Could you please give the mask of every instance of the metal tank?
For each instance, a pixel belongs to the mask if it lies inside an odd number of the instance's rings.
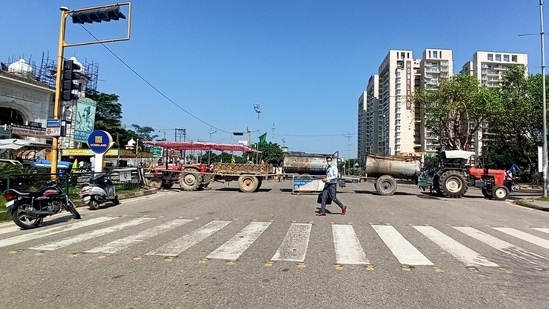
[[[393,178],[400,179],[416,179],[420,172],[422,160],[421,157],[407,156],[394,156],[384,155],[368,154],[366,160],[366,165],[365,169],[366,177],[370,177],[377,178],[386,175],[392,176]]]
[[[285,152],[284,155],[283,166],[285,174],[298,174],[305,175],[303,174],[314,175],[322,175],[326,173],[327,165],[326,161],[326,157],[334,155],[332,154],[315,154],[300,152]]]

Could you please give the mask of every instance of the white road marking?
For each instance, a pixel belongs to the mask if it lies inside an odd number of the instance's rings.
[[[120,251],[132,245],[153,237],[183,225],[192,221],[188,219],[176,219],[171,221],[151,228],[143,231],[137,234],[116,240],[102,246],[97,247],[90,250],[84,251],[87,253],[105,253],[112,254]]]
[[[466,265],[467,267],[486,266],[490,267],[494,267],[499,266],[495,263],[491,262],[481,255],[465,246],[439,231],[433,227],[429,226],[414,226],[414,228],[449,253]]]
[[[53,227],[48,229],[40,228],[35,232],[30,233],[9,238],[0,240],[0,247],[6,247],[6,246],[23,242],[41,238],[60,233],[77,229],[83,227],[90,226],[96,224],[105,222],[111,220],[116,219],[116,217],[100,217],[92,219],[80,221],[66,225],[58,226]]]
[[[417,249],[400,234],[395,228],[391,226],[381,225],[372,225],[374,229],[401,264],[406,265],[433,265],[433,263],[428,259]]]
[[[545,233],[549,233],[549,228],[534,228],[534,229]]]
[[[232,221],[212,221],[207,224],[177,239],[171,242],[170,242],[159,248],[146,254],[147,255],[174,256],[177,256],[186,250],[190,248],[223,228],[228,225]]]
[[[332,229],[333,239],[336,256],[336,263],[339,264],[359,264],[357,265],[369,264],[369,262],[365,255],[364,251],[356,234],[352,226],[350,225],[341,225],[333,224]]]
[[[513,236],[522,240],[526,241],[544,248],[549,249],[549,240],[544,239],[540,237],[536,236],[517,230],[513,228],[493,228],[495,229],[506,234]]]
[[[292,223],[282,243],[271,260],[285,261],[304,262],[308,246],[310,234],[311,232],[312,224],[298,223]]]
[[[463,233],[488,245],[502,252],[529,263],[536,266],[546,267],[547,263],[549,259],[531,252],[525,250],[512,244],[502,240],[471,227],[453,227]]]
[[[271,222],[251,222],[248,226],[243,229],[237,234],[221,246],[207,256],[207,258],[212,259],[221,259],[234,261],[234,260],[238,259],[245,250],[267,229]]]
[[[29,248],[35,250],[42,250],[51,251],[66,247],[70,245],[78,243],[82,241],[92,239],[98,237],[121,230],[127,227],[134,226],[148,221],[155,220],[155,218],[136,218],[122,223],[114,226],[92,231],[74,236],[68,237],[61,240],[48,243],[38,246]]]
[[[21,228],[15,225],[11,226],[5,227],[0,228],[0,234],[4,234],[13,232],[22,230],[21,229]]]

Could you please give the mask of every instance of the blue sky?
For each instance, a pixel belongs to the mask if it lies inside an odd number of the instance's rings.
[[[158,136],[174,140],[174,128],[186,128],[187,140],[235,142],[243,137],[233,136],[231,132],[251,130],[253,142],[262,133],[268,132],[267,140],[288,146],[290,150],[321,153],[340,152],[341,157],[356,157],[357,133],[357,102],[371,75],[376,74],[380,64],[390,49],[412,50],[415,58],[420,58],[425,48],[453,49],[455,72],[479,50],[528,53],[529,57],[529,71],[535,74],[541,72],[539,0],[473,0],[451,1],[430,0],[338,1],[316,0],[230,0],[156,1],[134,0],[132,4],[132,23],[131,39],[123,42],[67,48],[64,57],[76,56],[79,60],[99,63],[98,91],[118,94],[123,107],[123,123],[129,127],[133,123],[156,128]],[[4,62],[9,58],[20,57],[39,63],[44,52],[56,58],[61,6],[75,9],[114,3],[106,1],[11,0],[2,4],[0,59]],[[94,40],[87,31],[101,39],[125,35],[125,22],[87,25],[83,28],[69,19],[67,23],[67,39],[69,43]],[[261,112],[259,120],[253,105],[259,103]]]

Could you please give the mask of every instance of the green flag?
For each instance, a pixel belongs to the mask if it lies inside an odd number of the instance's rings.
[[[259,136],[259,145],[263,145],[266,144],[266,139],[267,133],[265,133]]]

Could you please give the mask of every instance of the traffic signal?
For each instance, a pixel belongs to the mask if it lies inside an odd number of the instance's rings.
[[[63,65],[62,80],[61,84],[62,88],[62,101],[71,101],[79,98],[80,85],[78,81],[80,78],[81,65],[77,64],[72,60],[64,60]]]
[[[80,10],[75,11],[71,14],[73,23],[81,24],[98,22],[99,23],[103,21],[108,22],[112,20],[126,19],[125,15],[120,11],[120,5],[115,5],[113,6]]]

